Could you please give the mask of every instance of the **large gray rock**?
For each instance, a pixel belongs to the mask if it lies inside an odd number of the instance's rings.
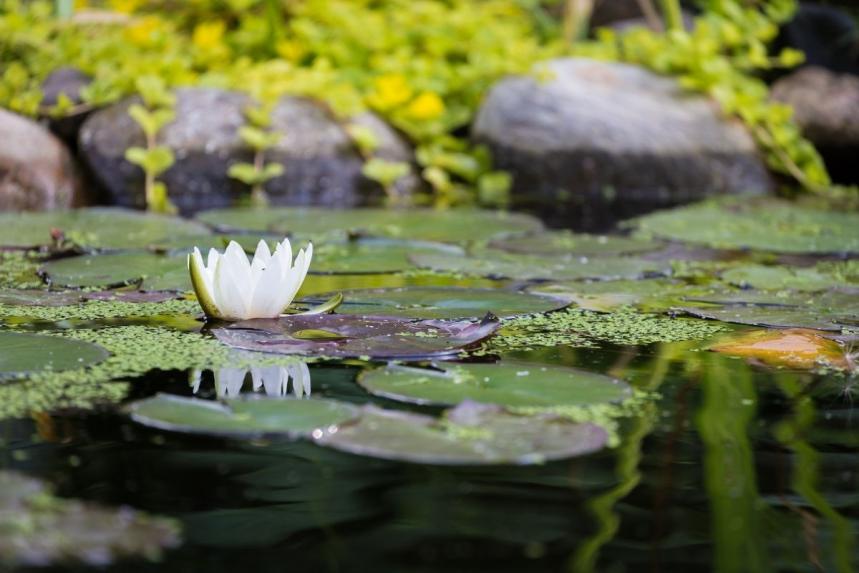
[[[15,210],[46,210],[73,207],[85,202],[81,195],[75,168],[70,154],[60,141],[40,125],[26,118],[4,110],[0,110],[0,132],[3,136],[0,140],[0,211]]]
[[[815,67],[805,67],[779,80],[772,88],[772,97],[776,100],[789,104],[794,108],[794,116],[804,135],[817,145],[830,146],[859,146],[859,77],[846,74],[837,74],[823,68]]]
[[[382,190],[361,175],[363,161],[345,130],[324,107],[308,99],[287,97],[280,100],[272,114],[272,129],[284,134],[278,144],[266,153],[266,161],[284,164],[284,174],[270,181],[265,188],[273,204],[351,206],[378,202],[383,195]],[[204,88],[177,89],[176,120],[163,129],[157,139],[174,151],[176,162],[161,178],[167,185],[170,198],[184,215],[204,209],[231,205],[248,191],[243,184],[228,177],[227,172],[232,163],[251,160],[252,154],[239,138],[238,129],[246,123],[242,112],[251,102],[243,93]],[[96,113],[82,127],[79,140],[80,151],[96,178],[106,189],[109,201],[123,206],[144,207],[143,172],[124,159],[125,149],[143,145],[143,134],[127,113],[133,97]]]
[[[578,59],[562,59],[547,63],[548,77],[526,76],[505,78],[491,90],[477,114],[472,133],[475,140],[491,147],[496,167],[513,173],[513,203],[543,211],[552,221],[596,230],[611,225],[616,219],[725,193],[765,194],[773,185],[751,137],[740,123],[723,118],[715,104],[705,98],[684,92],[674,81],[635,66]]]

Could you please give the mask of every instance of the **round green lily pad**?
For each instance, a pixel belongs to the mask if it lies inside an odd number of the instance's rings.
[[[41,271],[52,285],[67,287],[113,287],[137,283],[142,281],[141,288],[147,290],[171,290],[184,291],[192,290],[185,256],[168,256],[145,252],[86,255],[60,259],[49,262],[42,266]]]
[[[840,211],[826,211],[798,205],[787,201],[768,198],[732,198],[714,200],[646,215],[631,222],[643,235],[671,240],[700,244],[722,249],[749,249],[785,253],[859,253],[859,213]]]
[[[481,318],[489,312],[500,318],[549,312],[567,306],[567,302],[557,297],[543,296],[507,290],[448,287],[404,287],[343,291],[344,301],[335,311],[340,314],[388,316],[427,319],[450,319]],[[327,293],[303,298],[301,303],[310,306],[322,303],[335,293]]]
[[[479,240],[514,234],[521,234],[542,230],[542,224],[535,218],[527,215],[502,212],[464,209],[445,211],[426,209],[395,210],[391,209],[332,209],[309,207],[280,207],[282,208],[244,209],[239,208],[211,210],[197,215],[198,220],[220,230],[244,230],[282,233],[317,240],[321,238],[342,239],[352,234],[455,243]]]
[[[682,303],[681,297],[692,294],[703,294],[709,291],[706,287],[693,286],[665,279],[650,279],[648,280],[626,280],[587,282],[579,281],[568,281],[535,285],[526,290],[531,293],[547,295],[569,299],[582,309],[600,312],[610,312],[626,306],[632,306],[649,311],[663,311]]]
[[[506,361],[494,364],[438,364],[433,368],[418,368],[393,364],[386,367],[364,372],[359,378],[359,384],[373,394],[391,399],[425,405],[454,405],[467,400],[510,407],[580,406],[616,402],[631,397],[631,387],[621,381],[604,375],[570,368],[515,361]]]
[[[25,333],[0,332],[0,379],[20,378],[33,373],[47,370],[60,371],[80,368],[103,361],[109,356],[108,351],[98,345],[78,340]]]
[[[52,232],[61,233],[65,238],[82,247],[96,249],[123,249],[144,248],[153,243],[186,235],[208,234],[208,229],[199,223],[175,217],[146,213],[116,208],[92,208],[75,210],[32,213],[0,213],[0,247],[27,248],[53,244]]]
[[[841,286],[859,285],[852,277],[846,277],[817,268],[800,268],[784,266],[744,265],[727,270],[722,275],[722,279],[727,282],[745,288],[750,288],[770,290],[785,289],[807,291],[819,291]]]
[[[495,240],[490,243],[490,247],[517,254],[528,254],[546,256],[583,257],[627,255],[657,250],[661,245],[657,242],[641,238],[617,236],[582,234],[563,231],[550,231],[519,237],[515,237]]]
[[[325,431],[356,418],[359,412],[358,408],[347,403],[321,399],[230,399],[219,402],[161,394],[135,402],[126,407],[126,411],[134,421],[146,426],[166,431],[241,438],[249,438],[266,436],[291,438],[310,435],[316,430]]]
[[[443,254],[413,254],[411,259],[417,266],[443,272],[494,278],[505,278],[519,280],[608,280],[641,278],[652,275],[668,274],[671,266],[666,263],[630,257],[601,257],[572,259],[568,260],[555,257],[542,257],[527,255],[495,254],[487,250],[476,253],[472,256],[463,256]]]
[[[339,243],[323,243],[315,249],[310,272],[316,274],[364,274],[393,273],[415,268],[409,257],[416,253],[442,253],[458,255],[465,254],[462,249],[453,245],[423,241],[408,241],[404,240],[367,238]]]
[[[833,331],[859,327],[859,291],[850,290],[846,291],[833,291],[817,294],[797,292],[789,293],[758,291],[744,291],[690,298],[687,304],[677,309],[694,316],[727,322],[760,326],[779,327],[794,327]]]
[[[360,455],[425,464],[452,465],[515,464],[520,465],[537,464],[594,452],[605,446],[608,440],[608,432],[599,426],[587,423],[575,423],[567,419],[548,414],[522,416],[509,413],[497,406],[466,402],[447,412],[442,420],[427,416],[399,411],[385,410],[369,406],[364,408],[358,422],[341,426],[336,432],[325,434],[316,440],[317,444]]]

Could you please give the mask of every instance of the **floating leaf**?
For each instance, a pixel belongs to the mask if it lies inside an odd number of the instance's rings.
[[[541,233],[518,237],[495,240],[490,243],[490,247],[513,253],[546,256],[578,257],[611,256],[642,253],[658,249],[661,245],[650,240],[631,237],[581,234],[565,231],[548,231]]]
[[[824,211],[782,200],[767,198],[732,198],[713,200],[675,209],[657,212],[637,219],[631,223],[644,235],[726,249],[754,249],[771,252],[792,253],[859,253],[859,214],[846,211]]]
[[[162,290],[185,291],[192,290],[184,257],[178,256],[173,257],[142,252],[76,256],[55,260],[44,264],[41,271],[52,285],[67,287],[113,287],[141,283],[140,288],[147,290]]]
[[[326,430],[358,417],[358,408],[343,402],[319,399],[267,399],[263,398],[229,399],[219,402],[161,394],[153,397],[135,402],[126,407],[126,411],[135,422],[150,427],[168,431],[240,438],[269,437],[281,437],[292,438],[311,435],[316,430]]]
[[[859,326],[859,296],[853,291],[833,291],[820,294],[768,292],[756,291],[740,291],[688,299],[695,304],[682,306],[676,309],[695,316],[727,322],[760,326],[809,328],[818,330],[839,331],[845,328]]]
[[[109,356],[108,352],[100,346],[83,341],[57,337],[23,333],[0,332],[0,379],[19,378],[37,372],[49,370],[58,371],[76,369],[103,361]]]
[[[722,279],[727,282],[745,288],[750,288],[772,290],[786,289],[808,291],[816,291],[827,290],[834,287],[856,285],[856,282],[839,277],[830,272],[826,272],[816,268],[799,268],[784,266],[744,265],[727,270],[722,275]]]
[[[566,260],[555,257],[542,257],[527,255],[499,254],[494,255],[489,251],[483,251],[471,256],[462,256],[439,254],[416,254],[411,257],[412,261],[420,267],[439,271],[492,278],[504,278],[522,280],[607,280],[640,278],[650,275],[666,274],[670,271],[669,264],[629,257],[609,257]]]
[[[593,424],[579,424],[549,414],[522,416],[511,414],[496,406],[466,402],[447,412],[443,420],[421,415],[366,406],[357,422],[340,427],[337,432],[327,434],[316,440],[318,444],[360,455],[418,463],[452,465],[516,464],[522,465],[533,464],[590,453],[603,448],[609,439],[606,430]]]
[[[0,470],[0,564],[11,567],[57,565],[67,563],[82,563],[92,566],[105,566],[120,558],[133,557],[157,558],[162,550],[179,544],[179,526],[171,520],[150,517],[126,507],[116,509],[106,508],[80,501],[55,497],[44,483],[15,472]]]
[[[405,287],[403,288],[355,290],[343,292],[344,301],[336,311],[343,314],[389,316],[429,319],[449,319],[480,318],[490,311],[493,315],[503,318],[514,316],[550,312],[564,307],[569,303],[558,298],[498,289],[476,289],[449,287]],[[303,298],[301,303],[314,304],[326,298],[327,294]]]
[[[11,306],[64,306],[79,303],[82,299],[82,293],[71,291],[58,292],[54,291],[31,289],[15,290],[17,289],[5,289],[0,291],[0,305]]]
[[[392,317],[336,315],[296,315],[273,319],[259,319],[237,322],[227,327],[214,329],[213,333],[223,343],[241,349],[273,353],[337,357],[365,357],[395,359],[433,357],[453,354],[493,334],[500,326],[497,318],[486,319],[479,323],[467,321],[413,321]],[[340,336],[335,340],[307,340],[296,337],[296,333],[309,330],[322,330]]]
[[[505,361],[495,364],[440,364],[431,369],[394,365],[365,372],[359,377],[359,383],[373,394],[397,400],[422,404],[455,405],[466,400],[512,407],[539,407],[592,405],[619,401],[632,396],[630,387],[619,380],[603,375],[570,368],[515,361]]]
[[[425,209],[396,210],[392,209],[342,209],[338,210],[309,207],[284,207],[260,209],[222,209],[207,211],[197,216],[198,220],[222,230],[237,230],[266,231],[305,237],[345,238],[352,234],[455,243],[473,241],[507,235],[520,234],[541,230],[542,226],[538,220],[526,215],[501,212],[463,209],[448,211]]]
[[[770,365],[801,369],[810,369],[824,365],[836,368],[845,369],[849,367],[849,363],[842,348],[838,343],[810,330],[798,329],[788,329],[786,330],[763,330],[739,333],[710,346],[710,350],[733,356],[755,359]]]
[[[416,253],[445,253],[457,255],[465,254],[459,247],[425,241],[412,241],[368,238],[339,243],[324,243],[315,251],[311,272],[316,274],[325,273],[353,274],[376,273],[393,273],[415,268],[409,256]]]
[[[342,340],[346,338],[343,335],[336,332],[320,329],[306,329],[292,332],[289,336],[302,340]]]
[[[565,298],[573,302],[582,309],[600,312],[610,312],[626,306],[634,306],[640,309],[649,311],[666,310],[681,303],[681,297],[696,294],[704,294],[710,291],[706,288],[693,286],[665,279],[652,279],[650,280],[627,280],[591,282],[571,281],[536,285],[528,288],[527,292]]]
[[[181,236],[207,234],[209,230],[201,224],[175,217],[115,208],[91,208],[68,211],[58,211],[34,213],[0,213],[0,246],[26,248],[53,244],[52,230],[58,230],[69,240],[85,248],[100,249],[124,249],[141,248],[160,241]]]

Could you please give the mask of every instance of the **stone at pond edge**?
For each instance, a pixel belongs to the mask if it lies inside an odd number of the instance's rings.
[[[774,83],[772,90],[773,99],[790,105],[794,111],[794,116],[804,135],[814,143],[823,156],[834,177],[845,182],[859,183],[859,177],[855,172],[855,161],[859,153],[859,78],[850,74],[837,74],[821,67],[804,67]]]
[[[53,135],[35,122],[13,113],[0,109],[0,131],[3,135],[0,145],[0,211],[47,210],[83,205],[85,201],[72,158],[63,144]]]
[[[282,133],[282,139],[266,153],[266,161],[280,163],[285,167],[284,174],[270,181],[265,187],[273,204],[311,204],[335,206],[354,206],[378,200],[384,195],[377,185],[366,180],[361,174],[363,162],[346,131],[324,107],[310,99],[284,96],[272,111],[272,130]],[[176,120],[162,130],[158,139],[174,151],[176,162],[162,177],[168,188],[171,199],[184,215],[208,208],[229,206],[239,197],[248,193],[246,186],[228,177],[227,172],[232,163],[251,161],[251,152],[239,138],[238,131],[246,122],[242,112],[251,102],[245,94],[211,88],[185,88],[177,90]],[[135,99],[127,99],[92,115],[82,127],[79,140],[81,153],[112,201],[123,206],[143,207],[143,172],[123,158],[128,147],[143,144],[143,134],[126,112]]]
[[[513,202],[535,206],[550,220],[569,226],[571,216],[581,218],[576,228],[592,230],[605,228],[616,220],[657,208],[689,202],[706,196],[734,193],[765,194],[773,187],[766,169],[757,152],[754,141],[741,124],[724,119],[710,100],[686,93],[673,81],[632,65],[570,58],[554,60],[535,71],[539,76],[550,75],[549,79],[527,76],[506,78],[493,87],[477,114],[472,132],[473,140],[490,145],[497,167],[513,173]]]
[[[77,147],[77,139],[79,131],[84,121],[93,112],[93,106],[84,104],[81,95],[81,90],[92,82],[92,78],[77,68],[71,67],[60,67],[49,74],[43,82],[41,87],[43,95],[40,113],[47,120],[51,131],[73,149]],[[81,108],[64,117],[53,117],[50,113],[59,100],[61,93],[74,105]]]

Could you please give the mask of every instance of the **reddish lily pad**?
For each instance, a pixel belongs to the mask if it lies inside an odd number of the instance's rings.
[[[430,320],[416,321],[392,317],[344,315],[297,315],[273,319],[258,319],[238,322],[226,327],[214,329],[213,333],[221,342],[236,348],[270,353],[349,358],[413,359],[451,355],[492,335],[500,326],[500,321],[492,315],[479,322]],[[326,335],[307,335],[315,332],[326,333]]]

